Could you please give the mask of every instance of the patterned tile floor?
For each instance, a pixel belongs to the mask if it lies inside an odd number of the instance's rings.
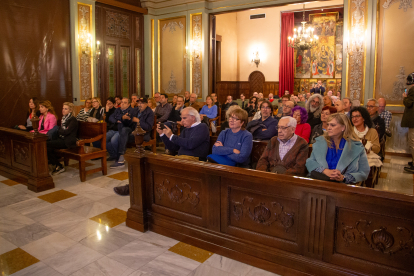
[[[112,188],[128,183],[127,168],[108,170],[109,175],[103,177],[100,172],[87,177],[87,182],[81,183],[75,162],[71,162],[66,172],[54,177],[56,188],[40,193],[31,192],[24,185],[0,176],[0,275],[5,276],[10,275],[45,276],[62,275],[85,276],[89,275],[144,276],[158,275],[227,276],[243,275],[248,276],[276,275],[181,242],[152,232],[142,233],[125,226],[126,211],[129,207],[129,197],[121,197],[114,194]],[[403,167],[410,159],[390,156],[385,162],[377,189],[413,194],[413,174],[403,173]],[[99,167],[99,161],[90,161],[89,169]]]

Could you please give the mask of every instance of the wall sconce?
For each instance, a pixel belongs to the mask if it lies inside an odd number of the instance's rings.
[[[349,55],[363,53],[363,46],[365,38],[365,34],[361,35],[361,31],[359,31],[356,29],[355,28],[353,34],[353,38],[352,40],[349,33],[349,29],[348,31],[346,39],[345,53]]]
[[[255,63],[256,65],[257,68],[260,63],[260,59],[259,52],[257,49],[254,53],[253,51],[251,63]]]
[[[83,55],[94,58],[96,60],[98,60],[100,56],[101,53],[100,48],[100,41],[97,41],[96,44],[97,44],[96,47],[95,55],[93,57],[92,52],[92,41],[93,41],[92,37],[90,33],[80,33],[82,34],[78,34],[78,38],[80,51]]]
[[[185,47],[186,51],[184,58],[190,61],[192,61],[195,59],[199,59],[200,57],[200,43],[201,42],[197,41],[190,40],[190,47],[187,46]]]

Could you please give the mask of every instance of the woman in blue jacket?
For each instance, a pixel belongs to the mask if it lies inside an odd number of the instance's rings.
[[[208,156],[208,161],[225,165],[243,167],[248,167],[253,144],[253,138],[251,133],[244,129],[247,123],[248,113],[244,110],[240,109],[236,109],[229,115],[229,128],[223,131],[221,131],[216,143],[213,145],[212,154]]]
[[[330,180],[349,184],[363,181],[367,179],[369,174],[370,170],[364,146],[356,135],[347,116],[344,114],[337,113],[331,115],[328,119],[328,128],[324,135],[316,138],[316,141],[313,145],[313,150],[311,155],[306,162],[306,167],[311,174],[313,171],[326,175]]]

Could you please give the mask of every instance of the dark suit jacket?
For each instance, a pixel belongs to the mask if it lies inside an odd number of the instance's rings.
[[[311,89],[310,92],[313,93],[324,95],[325,91],[325,89],[322,85],[320,88],[316,87]]]

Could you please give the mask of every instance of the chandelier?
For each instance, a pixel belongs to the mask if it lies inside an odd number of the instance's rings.
[[[306,28],[305,13],[305,5],[303,5],[303,21],[301,22],[302,26],[302,27],[297,28],[299,29],[294,28],[294,33],[293,37],[288,36],[288,46],[293,48],[297,50],[309,50],[318,44],[317,43],[318,38],[317,36],[313,34],[314,30],[315,29],[310,27]]]

